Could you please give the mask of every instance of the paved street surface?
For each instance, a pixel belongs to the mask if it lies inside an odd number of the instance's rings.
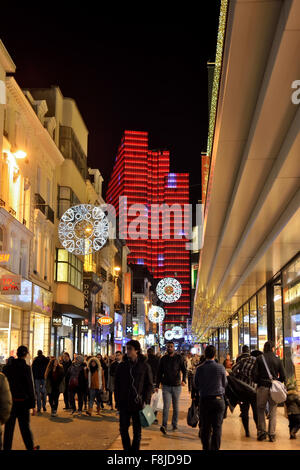
[[[101,417],[95,416],[89,417],[85,415],[72,417],[70,413],[62,410],[63,404],[61,399],[57,418],[51,418],[50,413],[44,413],[40,416],[31,416],[31,425],[35,440],[35,444],[39,444],[43,450],[121,450],[122,446],[119,434],[118,419],[115,411],[111,411],[107,408],[102,413]],[[277,441],[273,443],[256,441],[255,425],[251,418],[250,428],[251,438],[245,438],[238,406],[232,414],[228,411],[228,416],[223,425],[223,432],[221,449],[226,450],[300,450],[300,434],[295,441],[289,440],[288,421],[284,416],[283,408],[278,408],[277,417]],[[198,428],[192,428],[186,425],[186,411],[191,403],[186,387],[181,396],[179,428],[177,432],[170,431],[166,437],[159,430],[160,425],[152,425],[151,428],[143,429],[141,450],[201,450],[201,445],[198,435]],[[13,446],[13,450],[23,450],[24,446],[20,434],[18,426],[16,424]],[[161,413],[158,413],[159,423],[161,423]],[[171,412],[170,410],[169,421],[171,429]]]

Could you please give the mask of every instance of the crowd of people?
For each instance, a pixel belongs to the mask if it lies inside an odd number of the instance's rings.
[[[153,348],[149,348],[146,355],[142,354],[140,343],[131,339],[126,346],[126,355],[119,351],[110,356],[84,356],[75,354],[72,361],[68,353],[64,352],[60,358],[45,357],[40,350],[30,366],[28,362],[29,351],[26,346],[20,346],[17,351],[17,358],[10,357],[0,374],[0,424],[5,424],[3,440],[3,450],[11,450],[15,425],[17,418],[26,450],[37,450],[30,427],[30,409],[39,414],[47,411],[47,396],[52,418],[57,416],[60,393],[64,396],[64,410],[73,414],[91,416],[96,403],[96,414],[100,416],[105,403],[118,414],[123,449],[127,451],[139,451],[142,432],[140,413],[144,406],[150,404],[152,395],[162,389],[163,409],[160,430],[165,436],[168,432],[168,420],[171,401],[173,410],[172,419],[172,432],[178,431],[179,401],[182,388],[187,385],[196,413],[203,450],[218,450],[221,444],[222,424],[227,415],[228,407],[232,412],[236,406],[240,405],[240,414],[246,437],[250,437],[249,426],[249,411],[251,406],[254,421],[257,429],[257,440],[262,441],[268,438],[271,443],[276,440],[276,416],[277,404],[272,398],[270,391],[271,383],[270,376],[286,384],[287,388],[287,398],[284,405],[289,422],[290,438],[295,439],[300,426],[300,399],[295,381],[288,381],[281,361],[274,353],[274,344],[270,341],[265,343],[263,352],[257,350],[250,352],[248,345],[243,346],[241,355],[233,362],[228,354],[221,365],[216,358],[216,348],[211,345],[206,347],[202,356],[189,353],[177,353],[172,341],[167,342],[165,354],[155,353]],[[130,440],[129,429],[131,422],[133,427],[133,441]],[[156,410],[154,424],[159,424]],[[1,427],[0,425],[0,450],[2,448]],[[268,431],[266,427],[266,418],[268,422]]]

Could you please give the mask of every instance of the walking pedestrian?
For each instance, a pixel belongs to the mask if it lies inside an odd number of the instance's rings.
[[[272,399],[270,393],[271,382],[264,361],[266,362],[272,376],[275,379],[285,382],[286,378],[285,372],[281,360],[275,356],[274,352],[275,350],[275,345],[273,341],[267,341],[264,345],[263,355],[258,356],[252,370],[252,379],[257,385],[257,399],[258,431],[257,440],[260,441],[266,440],[267,434],[270,442],[274,442],[276,439],[276,418],[277,404]],[[269,420],[268,433],[266,431],[265,412],[267,401],[269,404]]]
[[[141,352],[141,347],[139,342],[131,339],[127,344],[127,353],[117,368],[115,380],[115,393],[118,407],[120,414],[120,432],[124,451],[138,451],[140,447],[141,435],[141,425],[139,411],[143,409],[144,404],[150,404],[151,396],[153,388],[153,382],[151,369],[144,356]],[[128,430],[131,418],[133,426],[133,440],[131,444]]]
[[[42,350],[38,350],[37,355],[34,359],[32,365],[32,371],[34,380],[36,396],[37,406],[37,413],[41,413],[41,406],[43,406],[43,411],[46,412],[46,402],[47,394],[45,386],[45,372],[47,367],[49,363],[49,359],[44,356]]]
[[[51,359],[49,363],[45,372],[46,388],[49,398],[49,402],[51,409],[51,416],[54,417],[57,415],[58,404],[59,398],[60,393],[64,393],[65,387],[64,374],[64,370],[63,366],[59,363],[57,359]]]
[[[113,396],[114,394],[115,406],[115,410],[116,408],[115,387],[115,380],[117,369],[119,365],[122,361],[123,356],[121,351],[116,351],[115,356],[115,360],[110,364],[108,378],[108,387],[107,387],[110,393],[110,398],[111,410],[113,410]]]
[[[90,417],[92,414],[94,402],[96,398],[97,408],[97,414],[100,415],[100,404],[101,400],[100,395],[101,391],[106,389],[104,376],[104,372],[102,368],[99,360],[95,357],[90,357],[87,363],[88,379],[89,403],[89,407],[86,412]]]
[[[10,416],[12,405],[12,396],[10,390],[8,381],[5,375],[1,372],[0,373],[0,451],[2,448],[2,425],[6,423],[8,420]]]
[[[226,358],[223,363],[223,367],[224,366],[226,370],[231,370],[233,365],[233,362],[231,361],[230,354],[228,354],[227,353]]]
[[[250,348],[245,344],[242,348],[242,354],[239,358],[239,360],[232,368],[232,374],[238,379],[246,383],[255,389],[255,384],[252,379],[252,372],[256,359],[254,356],[250,355]],[[249,395],[249,400],[243,400],[240,404],[241,415],[242,421],[244,428],[246,437],[250,437],[249,426],[249,409],[251,405],[254,420],[257,428],[258,424],[257,411],[256,394],[250,397]]]
[[[287,399],[285,403],[286,410],[289,422],[290,439],[296,439],[296,434],[300,428],[300,398],[299,394],[297,390],[297,386],[295,382],[290,382],[287,386]]]
[[[69,353],[68,352],[63,352],[61,364],[63,366],[65,379],[64,383],[65,387],[63,394],[64,394],[64,401],[65,407],[62,409],[67,410],[71,409],[70,408],[69,401],[69,384],[67,372],[69,368],[72,364]]]
[[[188,390],[191,394],[192,389],[193,377],[193,366],[192,359],[193,357],[191,353],[189,352],[187,355],[186,359],[186,363],[188,379]]]
[[[147,351],[147,361],[150,366],[152,373],[153,380],[153,384],[156,384],[157,379],[157,375],[159,366],[160,358],[156,355],[154,354],[154,350],[153,348],[149,348]],[[156,418],[154,422],[154,424],[158,424],[157,415],[157,411],[154,412]],[[153,391],[154,393],[154,388]]]
[[[200,434],[203,448],[204,451],[213,450],[219,450],[221,444],[222,426],[225,409],[225,402],[224,398],[227,382],[225,368],[220,364],[216,363],[215,359],[216,353],[216,348],[212,345],[208,345],[205,349],[205,362],[198,366],[195,376],[195,386],[198,390],[200,394],[200,410],[201,430]]]
[[[83,403],[83,394],[86,386],[86,382],[84,368],[84,357],[76,353],[76,357],[73,364],[69,368],[67,372],[67,378],[69,385],[69,402],[72,410],[72,414],[76,414],[76,408],[75,395],[77,395],[78,403],[78,413],[79,417],[82,413]]]
[[[163,434],[167,434],[167,425],[170,406],[172,401],[173,410],[172,423],[173,432],[177,430],[179,410],[179,402],[182,386],[186,386],[186,378],[187,372],[182,355],[176,353],[174,343],[173,341],[167,341],[167,354],[161,358],[158,369],[156,385],[156,391],[158,391],[160,384],[162,384],[163,404],[163,416],[162,425],[160,429]]]
[[[17,348],[17,358],[12,361],[3,368],[3,372],[6,376],[8,380],[12,397],[13,403],[10,416],[5,425],[3,446],[4,450],[11,450],[16,419],[18,419],[19,426],[24,443],[27,450],[38,450],[40,446],[34,446],[33,437],[30,427],[30,409],[35,409],[35,400],[33,379],[31,367],[26,364],[26,358],[28,354],[28,348],[22,345]]]

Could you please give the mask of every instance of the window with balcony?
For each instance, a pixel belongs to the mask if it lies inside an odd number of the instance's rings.
[[[57,218],[58,216],[59,220],[66,210],[73,206],[80,204],[80,201],[76,195],[70,187],[66,186],[58,186],[58,203]]]
[[[55,281],[60,282],[65,282],[82,291],[83,289],[83,263],[74,255],[63,249],[56,249],[55,272]]]

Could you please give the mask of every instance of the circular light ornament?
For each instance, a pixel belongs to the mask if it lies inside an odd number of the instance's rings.
[[[156,288],[156,292],[159,299],[164,302],[167,303],[171,303],[176,301],[180,298],[182,291],[181,285],[179,281],[178,281],[174,278],[165,278],[160,281],[159,282]]]
[[[175,339],[179,339],[183,337],[184,335],[184,331],[181,327],[177,326],[179,327],[173,327],[172,331],[173,335],[173,336]]]
[[[149,310],[148,316],[150,321],[154,323],[161,323],[163,320],[165,316],[165,314],[164,309],[158,306],[152,306]]]
[[[174,335],[173,337],[173,331],[171,330],[167,330],[164,335],[165,339],[169,341],[173,339]]]
[[[107,241],[109,229],[108,220],[104,212],[100,207],[89,204],[81,204],[70,208],[62,215],[58,228],[58,233],[61,244],[68,252],[78,255],[87,255],[100,250]]]

